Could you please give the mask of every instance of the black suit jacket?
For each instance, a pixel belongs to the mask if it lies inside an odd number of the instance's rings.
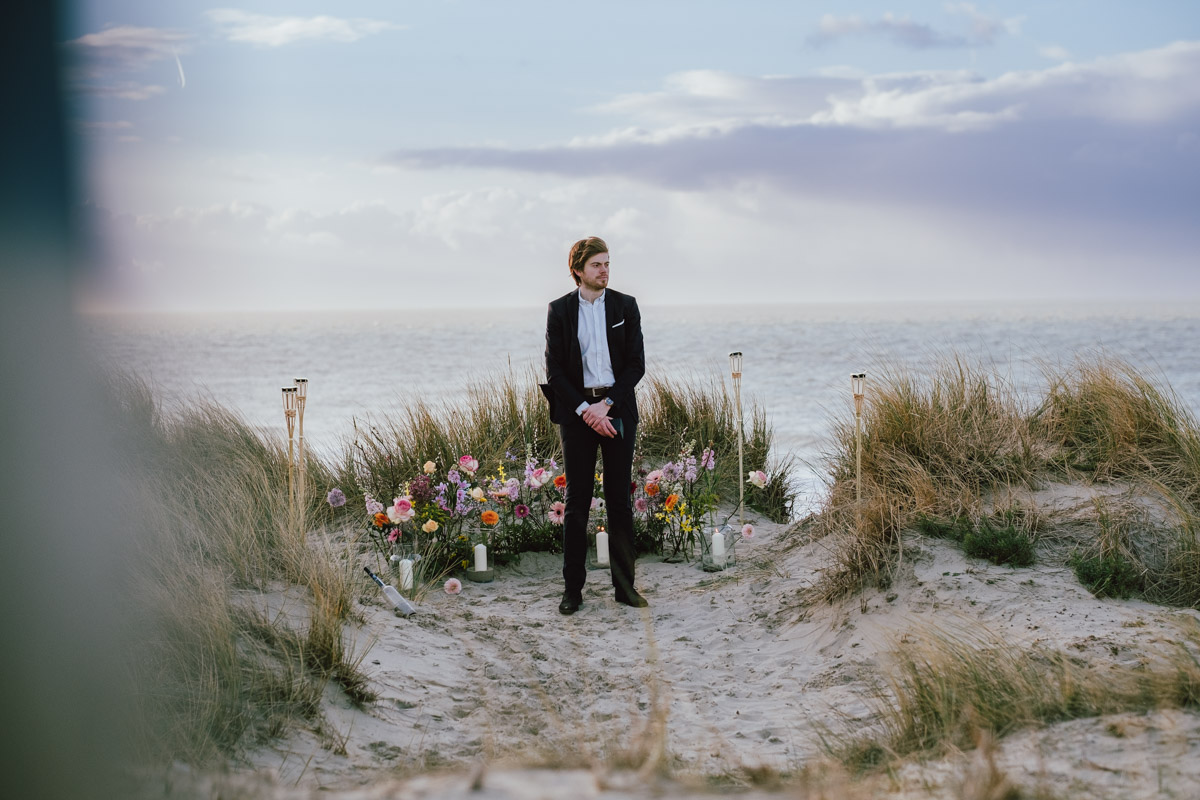
[[[579,294],[577,290],[549,303],[545,351],[547,383],[541,387],[550,402],[551,421],[562,425],[580,417],[574,411],[588,399],[583,396],[584,384],[582,355],[578,337]],[[623,418],[635,423],[638,419],[635,387],[646,371],[640,313],[635,297],[606,288],[605,301],[607,340],[615,382],[609,393],[614,402],[609,416]]]

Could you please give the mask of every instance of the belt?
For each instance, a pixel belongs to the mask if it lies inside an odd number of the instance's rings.
[[[592,398],[602,398],[607,396],[612,387],[610,386],[603,387],[585,388],[584,391],[584,396]]]

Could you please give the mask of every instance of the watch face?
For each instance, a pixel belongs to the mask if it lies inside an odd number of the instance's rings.
[[[613,400],[607,396],[604,400],[604,401],[606,405],[611,406],[613,405]]]

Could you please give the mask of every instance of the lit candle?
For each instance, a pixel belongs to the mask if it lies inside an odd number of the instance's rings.
[[[405,558],[399,561],[399,578],[401,590],[407,592],[412,590],[413,582],[413,560]]]
[[[715,530],[712,539],[712,557],[714,565],[723,567],[726,561],[725,550],[725,542],[723,534],[719,530]]]
[[[479,544],[474,547],[474,561],[475,571],[480,572],[486,571],[487,567],[487,550],[485,544]]]
[[[603,528],[599,528],[596,534],[596,546],[597,552],[596,563],[599,565],[605,565],[609,564],[609,536]]]

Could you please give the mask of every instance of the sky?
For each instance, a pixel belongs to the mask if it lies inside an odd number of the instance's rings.
[[[1200,7],[1194,0],[1047,0],[1015,2],[809,2],[674,0],[599,3],[341,0],[249,0],[234,5],[92,0],[78,3],[62,31],[69,114],[78,138],[83,220],[92,245],[90,263],[76,290],[79,308],[106,311],[216,311],[538,307],[573,288],[565,260],[572,241],[595,234],[610,244],[613,286],[654,304],[1174,301],[1200,301]]]

